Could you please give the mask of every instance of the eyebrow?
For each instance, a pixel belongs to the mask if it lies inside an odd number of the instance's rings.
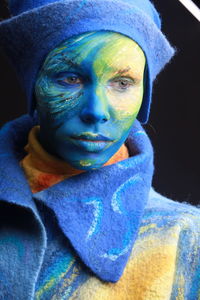
[[[115,71],[117,75],[123,75],[124,73],[128,73],[129,72],[131,68],[130,67],[126,67],[126,68],[121,70]]]
[[[74,59],[78,56],[74,56],[76,57],[69,59],[71,58],[67,58],[63,55],[62,54],[61,60],[68,65],[73,68],[80,69],[83,71],[84,71],[84,70],[81,65],[75,62],[74,63]],[[131,67],[129,66],[124,69],[119,70],[113,69],[115,71],[113,72],[117,74],[115,75],[122,75],[128,73],[131,69]]]
[[[71,59],[67,58],[63,55],[62,54],[61,60],[65,63],[69,65],[71,67],[76,68],[83,69],[82,66],[75,62],[74,61],[73,59],[77,58],[76,57],[75,55],[75,57]]]

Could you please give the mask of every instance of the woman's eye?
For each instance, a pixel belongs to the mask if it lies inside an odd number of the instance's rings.
[[[66,77],[66,78],[62,80],[65,82],[69,84],[77,84],[81,83],[81,82],[80,78],[79,78],[75,76],[68,76],[70,77]]]
[[[61,79],[59,79],[56,81],[60,84],[62,84],[66,85],[64,84],[73,85],[77,85],[82,83],[81,79],[77,76],[71,75],[73,76],[67,76]]]
[[[122,80],[118,82],[120,88],[125,89],[131,85],[130,82],[123,80]]]
[[[129,79],[116,79],[118,80],[114,80],[109,84],[113,87],[118,90],[122,91],[126,90],[130,87],[133,86],[134,83],[133,80]]]

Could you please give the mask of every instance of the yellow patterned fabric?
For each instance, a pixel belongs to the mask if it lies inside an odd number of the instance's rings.
[[[200,226],[199,218],[189,213],[185,213],[181,216],[174,218],[173,213],[168,215],[168,226],[159,226],[160,219],[160,215],[155,213],[153,220],[144,218],[139,234],[123,276],[116,284],[106,283],[102,283],[97,279],[93,277],[77,290],[75,294],[69,299],[73,300],[77,299],[86,300],[90,299],[97,300],[179,300],[198,300],[200,296],[200,289],[195,291],[191,283],[191,279],[195,274],[195,268],[198,268],[199,260],[194,261],[191,265],[192,257],[197,256],[200,250],[200,236],[195,233],[196,229],[191,227],[191,225]],[[185,252],[180,247],[181,241],[191,233],[190,242],[186,247],[188,254],[185,261],[182,261]],[[191,273],[187,274],[186,271],[189,266]],[[148,215],[148,209],[145,214]],[[191,284],[190,289],[187,287]],[[157,196],[159,201],[158,193]]]
[[[186,204],[180,204],[161,196],[153,190],[151,190],[148,204],[143,217],[138,236],[127,264],[124,271],[123,275],[118,282],[114,283],[103,282],[97,277],[91,274],[69,246],[63,250],[62,254],[58,254],[58,259],[48,267],[48,278],[41,275],[41,279],[38,283],[35,295],[35,300],[49,299],[56,300],[123,300],[200,300],[200,282],[199,278],[200,258],[200,219],[198,209]],[[54,233],[60,241],[58,248],[62,247],[64,238]]]

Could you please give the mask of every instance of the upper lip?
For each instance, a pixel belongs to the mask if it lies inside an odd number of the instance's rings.
[[[79,135],[74,135],[69,137],[75,139],[80,140],[95,141],[112,141],[111,139],[100,134],[90,133],[83,133]]]

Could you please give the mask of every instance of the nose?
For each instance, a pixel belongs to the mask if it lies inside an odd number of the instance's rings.
[[[94,92],[88,94],[85,105],[84,106],[81,112],[80,116],[81,120],[85,123],[91,124],[98,123],[103,123],[107,122],[110,118],[109,110],[108,109],[108,105],[105,97],[96,95],[98,93],[94,91]]]

